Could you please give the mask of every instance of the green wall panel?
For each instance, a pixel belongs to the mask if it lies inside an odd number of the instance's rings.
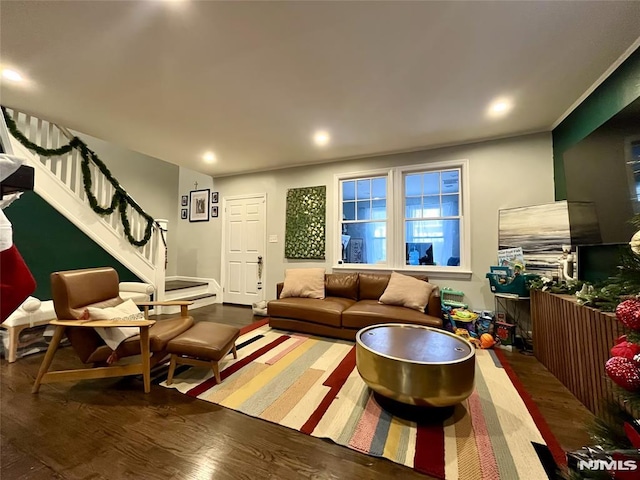
[[[25,192],[21,197],[3,211],[12,224],[14,242],[36,280],[37,288],[33,296],[43,300],[51,298],[49,275],[54,271],[106,266],[112,266],[118,273],[121,281],[140,281],[137,277],[118,261],[34,192]]]
[[[565,151],[576,144],[598,128],[627,106],[640,97],[640,50],[639,48],[600,85],[573,111],[553,130],[553,144],[555,197],[556,201],[566,199],[566,181],[563,156]]]

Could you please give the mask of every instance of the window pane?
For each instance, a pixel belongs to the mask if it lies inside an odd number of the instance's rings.
[[[405,178],[405,196],[414,196],[421,195],[421,174],[416,174],[414,175],[407,175]]]
[[[373,198],[380,199],[385,199],[387,195],[386,188],[387,183],[385,178],[377,178],[372,180]]]
[[[372,200],[372,218],[378,220],[387,218],[386,209],[386,200]]]
[[[354,220],[356,219],[355,212],[355,202],[343,202],[343,220]]]
[[[424,211],[423,216],[426,218],[441,217],[440,202],[440,196],[423,196],[424,206]]]
[[[446,171],[442,172],[442,193],[459,193],[459,171],[455,170],[453,171]]]
[[[442,216],[459,216],[459,195],[442,195]]]
[[[355,181],[345,181],[342,183],[343,195],[343,200],[355,200]]]
[[[460,259],[460,236],[459,219],[452,220],[423,220],[417,221],[411,220],[405,222],[406,228],[405,234],[406,242],[410,245],[414,243],[432,243],[433,247],[433,260],[435,265],[441,265],[446,266],[459,265]]]
[[[422,212],[421,197],[409,197],[405,199],[406,203],[406,212],[405,214],[406,218],[421,218]]]
[[[440,193],[440,172],[435,172],[433,173],[429,173],[423,174],[423,194],[427,195],[438,194]]]
[[[434,265],[433,250],[433,244],[429,242],[407,242],[405,245],[405,265]]]
[[[357,180],[357,200],[367,199],[371,199],[371,179],[365,179],[363,180]]]
[[[357,201],[357,220],[367,220],[371,219],[371,206],[370,201]]]
[[[382,264],[386,263],[386,222],[364,222],[366,223],[346,224],[346,234],[349,238],[344,253],[344,262],[349,263],[376,264]]]

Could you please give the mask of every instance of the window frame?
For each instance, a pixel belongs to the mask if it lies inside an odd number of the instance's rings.
[[[335,232],[332,243],[332,257],[333,270],[350,270],[409,271],[426,273],[432,276],[455,278],[468,278],[471,274],[470,194],[469,175],[469,159],[460,159],[425,163],[336,174],[334,176],[334,186],[335,198],[333,214]],[[405,190],[404,179],[407,174],[441,171],[451,169],[460,169],[459,211],[460,217],[460,266],[430,265],[406,265],[404,249],[399,247],[405,244]],[[387,176],[387,218],[386,222],[387,240],[387,258],[385,264],[352,264],[342,263],[341,251],[342,195],[342,181],[355,180],[374,176]]]

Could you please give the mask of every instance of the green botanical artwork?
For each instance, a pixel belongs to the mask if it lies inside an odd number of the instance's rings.
[[[325,259],[325,235],[326,201],[326,186],[289,189],[287,193],[286,212],[285,258],[300,259]]]

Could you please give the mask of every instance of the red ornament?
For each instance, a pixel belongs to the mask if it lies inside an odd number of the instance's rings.
[[[629,391],[635,391],[640,389],[640,370],[636,364],[631,360],[621,357],[612,357],[606,362],[605,369],[610,378],[619,386]]]
[[[627,327],[636,330],[640,330],[640,301],[635,299],[622,301],[616,308],[616,318]]]
[[[611,350],[611,357],[622,357],[630,360],[634,360],[634,357],[640,353],[640,345],[625,341],[623,341],[615,345]]]

